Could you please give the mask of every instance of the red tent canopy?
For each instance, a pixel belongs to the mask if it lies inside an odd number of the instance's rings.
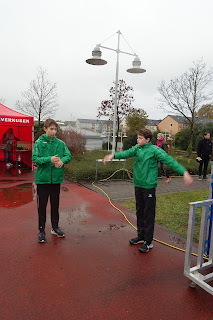
[[[30,143],[31,147],[32,151],[34,138],[34,118],[31,116],[20,113],[9,108],[1,104],[0,105],[0,143],[2,143],[2,139],[3,135],[7,130],[8,128],[12,128],[15,136],[19,139],[19,142],[24,141]],[[0,161],[4,160],[4,156],[3,151],[2,153],[0,149]],[[26,155],[23,160],[24,163],[26,163],[27,159]],[[13,159],[15,162],[15,150],[13,153]],[[30,152],[30,159],[33,154],[31,150]],[[32,165],[32,163],[31,159],[30,160],[30,165]]]
[[[10,126],[8,127],[17,126],[31,126],[31,128],[34,124],[34,118],[30,116],[22,114],[7,107],[1,104],[0,105],[0,126],[5,125]]]

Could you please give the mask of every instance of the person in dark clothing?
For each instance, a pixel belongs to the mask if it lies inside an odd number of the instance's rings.
[[[4,133],[2,140],[5,145],[4,150],[4,155],[5,159],[6,167],[9,168],[13,165],[11,162],[12,153],[13,149],[14,140],[19,140],[18,138],[14,136],[13,130],[14,129],[10,128]]]
[[[209,132],[205,132],[204,134],[204,138],[203,139],[199,141],[197,149],[197,160],[199,163],[199,180],[202,180],[202,168],[204,164],[203,176],[203,180],[207,180],[207,175],[206,177],[207,169],[208,165],[212,151],[212,143],[210,139],[210,134]]]

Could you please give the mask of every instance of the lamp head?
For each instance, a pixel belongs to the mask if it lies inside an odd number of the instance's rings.
[[[102,59],[101,58],[102,53],[99,47],[100,46],[96,46],[92,52],[92,57],[91,59],[87,59],[86,61],[88,64],[97,65],[103,65],[107,64],[107,61],[106,61]]]
[[[135,56],[135,57],[132,63],[133,67],[134,68],[127,69],[127,72],[132,73],[142,73],[146,72],[146,70],[141,68],[140,65],[141,67],[141,62],[138,56]]]

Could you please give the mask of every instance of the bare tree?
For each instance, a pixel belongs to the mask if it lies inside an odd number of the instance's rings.
[[[38,67],[37,71],[36,78],[30,82],[30,85],[28,90],[22,92],[22,95],[25,99],[25,101],[19,101],[21,100],[16,101],[16,107],[23,112],[28,114],[38,119],[38,126],[40,129],[40,123],[46,116],[50,117],[54,115],[57,109],[58,104],[57,103],[57,98],[58,96],[56,83],[51,83],[47,78],[47,70],[45,70],[41,67]]]
[[[201,107],[204,102],[211,101],[213,94],[211,93],[207,93],[207,89],[208,85],[212,82],[213,78],[213,69],[206,70],[206,65],[202,59],[195,62],[193,62],[193,66],[186,72],[179,77],[172,79],[167,85],[164,80],[160,84],[157,91],[161,94],[160,102],[160,106],[166,111],[170,113],[171,109],[177,114],[181,115],[185,118],[187,123],[189,124],[190,130],[188,153],[191,153],[192,147],[192,137],[194,129],[194,125],[196,121],[196,114],[197,110]]]
[[[117,132],[116,147],[117,149],[118,135],[120,124],[120,123],[124,117],[128,115],[131,110],[133,109],[131,105],[134,100],[133,95],[132,96],[133,89],[131,86],[127,86],[124,80],[118,80],[117,97]],[[115,90],[115,85],[109,90],[110,94],[110,98],[109,100],[105,100],[101,102],[101,106],[98,109],[98,116],[96,116],[100,119],[101,115],[102,116],[108,117],[109,120],[113,120],[114,116],[114,112]]]

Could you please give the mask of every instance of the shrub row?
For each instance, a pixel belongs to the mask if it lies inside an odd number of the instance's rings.
[[[79,181],[94,181],[96,173],[96,159],[103,159],[108,152],[99,150],[95,150],[93,151],[87,151],[80,155],[73,157],[72,161],[69,164],[65,165],[65,175],[71,180],[76,182]],[[123,162],[113,162],[107,163],[105,167],[102,162],[99,162],[97,166],[98,180],[105,179],[111,175],[117,170],[123,168]],[[191,156],[190,158],[183,155],[174,155],[174,158],[185,167],[189,170],[190,174],[194,175],[198,175],[198,164],[195,159],[195,155]],[[125,164],[125,168],[132,172],[133,170],[133,158],[126,160]],[[123,173],[124,172],[120,171],[114,175],[112,179],[119,179],[123,178]],[[179,175],[172,170],[172,169],[167,167],[170,175]],[[158,172],[159,176],[163,176],[162,172],[158,164]],[[209,163],[208,174],[210,171],[210,165]],[[125,172],[125,178],[128,178],[127,174]]]

